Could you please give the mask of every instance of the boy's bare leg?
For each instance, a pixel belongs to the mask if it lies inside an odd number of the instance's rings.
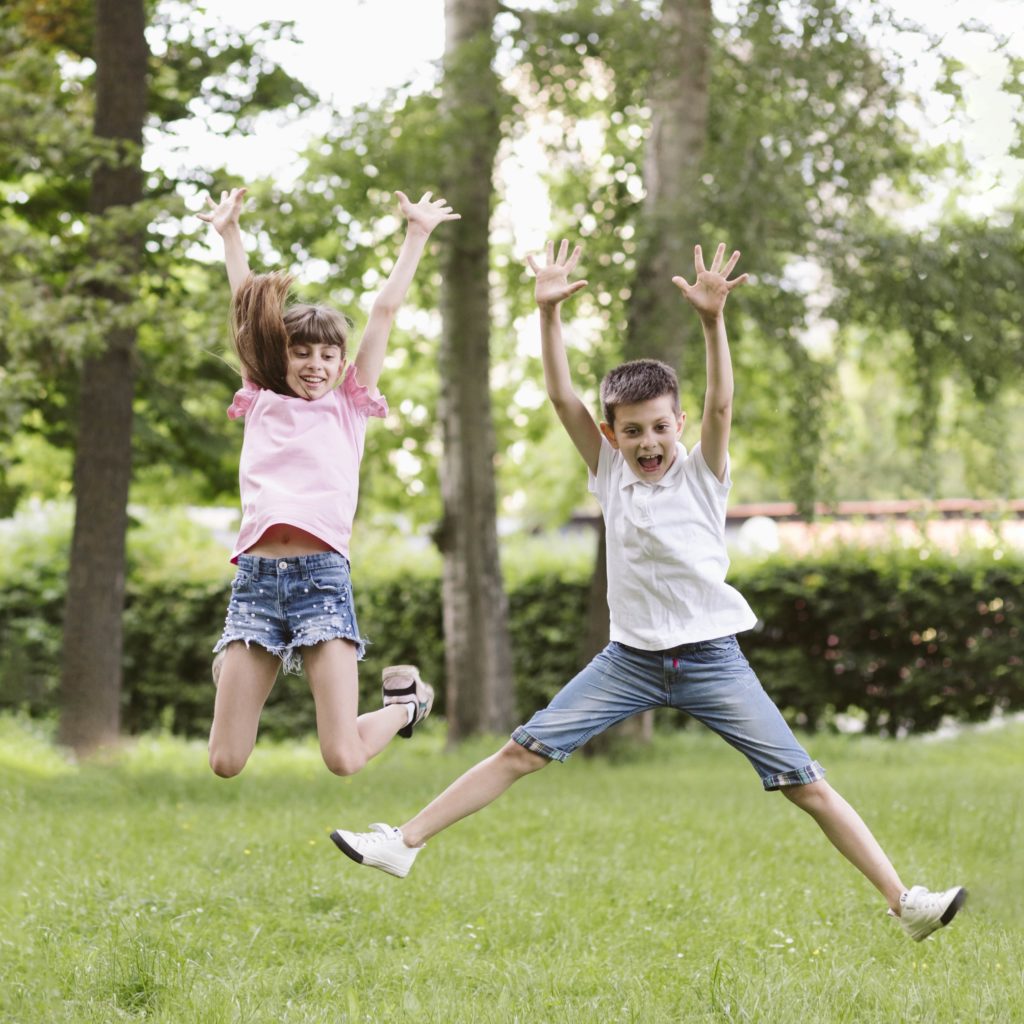
[[[790,801],[810,814],[831,842],[885,897],[891,910],[898,916],[901,911],[900,897],[906,890],[890,861],[865,823],[847,801],[824,780],[800,786],[783,787],[782,792]]]
[[[481,809],[493,801],[519,779],[546,766],[550,760],[529,750],[511,739],[500,750],[468,770],[414,817],[400,827],[406,846],[419,846],[441,831],[457,821]]]

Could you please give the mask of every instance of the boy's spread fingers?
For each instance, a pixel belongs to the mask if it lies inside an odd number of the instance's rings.
[[[706,270],[703,259],[702,248],[698,243],[694,249],[694,265],[698,273],[703,272]]]
[[[565,262],[568,249],[568,241],[564,238],[560,244],[558,254],[558,262],[561,264]]]

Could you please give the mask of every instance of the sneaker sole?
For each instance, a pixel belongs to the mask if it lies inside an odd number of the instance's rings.
[[[968,893],[966,889],[961,887],[943,914],[940,919],[942,927],[948,925],[953,919],[966,901]]]
[[[342,852],[351,859],[356,862],[362,864],[364,861],[363,855],[349,845],[340,834],[337,830],[330,834],[330,838],[338,848]]]

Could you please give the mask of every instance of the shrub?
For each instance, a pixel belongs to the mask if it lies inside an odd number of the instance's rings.
[[[842,547],[814,557],[738,564],[731,577],[762,619],[757,629],[743,636],[743,647],[768,690],[791,721],[811,727],[833,724],[839,712],[858,715],[869,731],[919,731],[934,728],[946,715],[971,722],[1024,707],[1021,629],[1024,618],[1024,554],[979,550],[956,558],[926,549],[870,551]],[[225,613],[232,570],[222,548],[180,514],[149,514],[131,530],[125,620],[123,722],[130,733],[161,726],[191,736],[208,732],[214,699],[209,666]],[[55,712],[70,515],[57,509],[39,529],[21,522],[5,534],[5,560],[0,569],[0,706],[44,717]],[[520,719],[542,705],[580,668],[591,555],[588,548],[534,543],[506,554],[512,647]],[[378,705],[380,669],[388,663],[415,662],[438,689],[437,712],[444,711],[444,659],[439,561],[434,551],[393,552],[354,571],[360,631],[372,642],[361,668],[361,706]],[[314,708],[303,678],[281,675],[263,714],[262,732],[282,736],[314,729]]]

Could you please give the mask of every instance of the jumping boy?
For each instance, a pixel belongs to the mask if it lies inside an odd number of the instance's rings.
[[[729,280],[741,254],[733,252],[726,263],[724,243],[707,270],[699,246],[695,247],[695,284],[672,278],[700,318],[706,345],[707,383],[699,443],[688,453],[679,441],[686,415],[680,411],[676,373],[666,364],[653,360],[630,361],[609,372],[600,385],[604,422],[597,423],[573,388],[561,333],[560,304],[588,284],[568,281],[581,255],[563,240],[557,254],[550,242],[544,267],[527,257],[536,277],[535,296],[540,312],[544,373],[549,398],[589,471],[589,487],[601,506],[606,524],[611,643],[496,753],[473,767],[401,828],[376,823],[368,834],[336,829],[331,839],[352,860],[404,878],[427,839],[492,802],[519,778],[567,757],[588,739],[627,717],[657,706],[674,706],[704,723],[747,757],[767,791],[777,790],[813,817],[833,845],[879,890],[907,933],[918,942],[951,921],[967,897],[962,886],[935,893],[919,885],[907,890],[874,836],[853,808],[824,779],[824,770],[800,745],[741,652],[735,634],[753,627],[757,619],[739,592],[724,582],[728,563],[724,535],[726,503],[730,485],[728,450],[733,398],[733,377],[723,311],[729,293],[747,280],[747,274]]]

